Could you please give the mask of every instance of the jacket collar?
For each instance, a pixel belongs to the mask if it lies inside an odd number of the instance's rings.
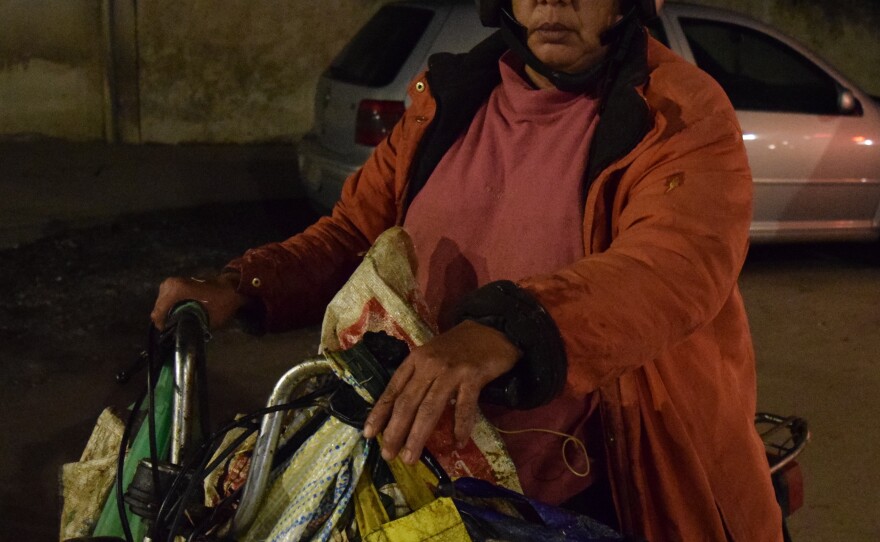
[[[635,28],[629,39],[629,44],[621,50],[621,56],[616,62],[606,97],[590,151],[586,176],[585,191],[596,177],[610,165],[632,151],[645,136],[652,127],[652,120],[648,106],[639,88],[647,82],[649,72],[647,62],[647,31],[641,26]]]
[[[466,54],[437,53],[429,58],[427,77],[436,106],[434,119],[420,142],[414,158],[407,196],[407,204],[411,203],[415,196],[423,187],[441,159],[456,140],[467,128],[481,106],[501,80],[497,61],[508,48],[497,31]]]
[[[467,53],[460,54],[438,53],[429,57],[427,77],[436,106],[435,117],[418,146],[410,172],[407,207],[424,185],[439,162],[459,136],[466,130],[476,113],[500,81],[499,59],[508,48],[500,32],[496,32]],[[636,87],[647,81],[647,32],[638,26],[628,39],[628,46],[624,45],[615,61],[603,110],[590,151],[583,198],[590,184],[608,166],[634,149],[651,127],[651,120],[646,102]]]

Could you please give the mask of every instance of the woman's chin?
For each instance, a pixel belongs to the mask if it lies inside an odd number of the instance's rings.
[[[530,48],[538,59],[553,70],[567,72],[572,71],[578,71],[570,69],[576,65],[578,60],[577,56],[570,46],[564,44],[550,43],[542,43],[535,46],[530,46]]]
[[[593,63],[598,61],[601,57],[601,53],[595,55],[584,55],[583,51],[564,44],[546,43],[542,43],[535,46],[530,45],[530,49],[540,61],[555,71],[569,73],[577,73],[588,69]]]

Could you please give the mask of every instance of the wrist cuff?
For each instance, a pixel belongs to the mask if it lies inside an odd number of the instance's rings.
[[[540,303],[525,290],[510,281],[496,281],[477,289],[462,300],[456,311],[455,321],[472,320],[500,331],[523,352],[523,356],[514,368],[488,385],[481,396],[483,400],[519,409],[530,409],[548,403],[563,390],[567,374],[567,361],[563,343],[556,324]]]

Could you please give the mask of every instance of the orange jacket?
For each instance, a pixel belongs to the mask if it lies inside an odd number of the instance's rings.
[[[781,515],[774,497],[764,450],[753,424],[756,402],[755,364],[748,324],[736,280],[747,250],[752,198],[751,177],[737,119],[723,91],[705,74],[651,39],[647,41],[647,80],[635,85],[630,101],[645,109],[651,126],[622,157],[591,166],[596,170],[586,196],[583,231],[585,257],[550,275],[533,277],[518,283],[538,300],[556,323],[568,360],[564,394],[599,393],[611,485],[622,529],[654,541],[736,540],[752,542],[781,540]],[[411,103],[400,123],[360,170],[348,179],[334,212],[292,239],[251,250],[229,265],[242,274],[240,292],[263,299],[267,329],[281,329],[315,320],[374,239],[387,228],[403,223],[414,157],[438,110],[428,78],[422,73],[409,87]],[[606,134],[615,129],[609,106]]]

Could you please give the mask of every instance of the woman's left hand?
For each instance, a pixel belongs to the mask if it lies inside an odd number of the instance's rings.
[[[413,350],[394,373],[385,390],[376,402],[364,425],[364,436],[369,439],[383,432],[382,457],[389,461],[399,454],[404,462],[412,464],[417,461],[428,438],[448,404],[454,404],[454,436],[457,446],[465,445],[476,422],[479,393],[488,383],[512,369],[522,354],[500,331],[473,321],[467,320]]]

